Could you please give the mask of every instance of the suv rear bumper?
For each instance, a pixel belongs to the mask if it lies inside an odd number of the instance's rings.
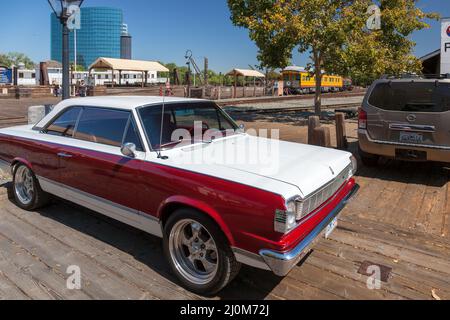
[[[419,151],[423,151],[427,153],[427,161],[445,162],[450,163],[450,147],[443,146],[423,145],[408,144],[385,141],[382,141],[371,139],[367,131],[368,130],[362,130],[358,130],[359,145],[362,151],[371,154],[383,156],[393,158],[395,158],[396,154],[396,149],[409,149]]]

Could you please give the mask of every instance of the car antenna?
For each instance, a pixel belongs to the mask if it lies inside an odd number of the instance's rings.
[[[164,124],[165,105],[165,92],[163,92],[163,96],[162,111],[161,119],[160,140],[158,154],[158,159],[167,160],[168,158],[167,156],[163,156],[161,151],[162,147],[163,132]]]

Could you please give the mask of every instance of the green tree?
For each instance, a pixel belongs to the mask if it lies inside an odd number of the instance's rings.
[[[312,64],[309,66],[316,78],[315,111],[319,116],[321,112],[321,87],[323,69],[328,72],[354,76],[363,75],[370,77],[390,71],[417,69],[417,60],[412,58],[411,51],[414,44],[407,38],[413,31],[422,29],[428,26],[424,20],[428,18],[436,18],[435,14],[426,14],[416,7],[416,0],[379,0],[382,11],[382,30],[371,32],[364,27],[369,16],[368,7],[374,3],[370,0],[228,0],[232,20],[235,25],[247,28],[251,39],[255,41],[259,49],[258,57],[263,67],[282,68],[288,65],[292,57],[293,50],[297,48],[299,52],[310,52]]]
[[[6,54],[0,54],[0,65],[4,65],[5,66],[10,67],[13,65],[17,66],[21,63],[23,63],[27,69],[33,69],[34,67],[34,63],[29,57],[22,53],[14,52],[10,52]]]

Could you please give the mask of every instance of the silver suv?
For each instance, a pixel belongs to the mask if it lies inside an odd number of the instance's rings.
[[[450,79],[433,79],[410,78],[406,79],[382,79],[375,81],[369,89],[365,97],[359,113],[359,153],[364,164],[370,166],[376,165],[380,156],[411,161],[427,161],[450,162]]]

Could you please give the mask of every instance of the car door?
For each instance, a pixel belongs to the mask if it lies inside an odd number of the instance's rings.
[[[58,115],[55,118],[50,124],[39,133],[39,138],[34,144],[36,150],[32,152],[31,160],[33,164],[33,169],[36,175],[47,180],[50,184],[61,183],[61,162],[60,153],[61,147],[71,141],[75,127],[82,109],[81,107],[71,107],[66,109]]]
[[[141,159],[145,158],[143,146],[136,130],[135,122],[130,111],[91,107],[83,107],[80,115],[71,141],[59,150],[59,156],[61,160],[60,173],[62,183],[68,188],[67,193],[68,197],[76,197],[77,203],[82,203],[99,205],[103,202],[106,206],[117,205],[134,210],[138,210],[137,199],[138,186],[136,179],[139,179],[139,172],[141,164]],[[121,152],[121,146],[129,141],[136,145],[136,154],[134,158],[124,156]]]

